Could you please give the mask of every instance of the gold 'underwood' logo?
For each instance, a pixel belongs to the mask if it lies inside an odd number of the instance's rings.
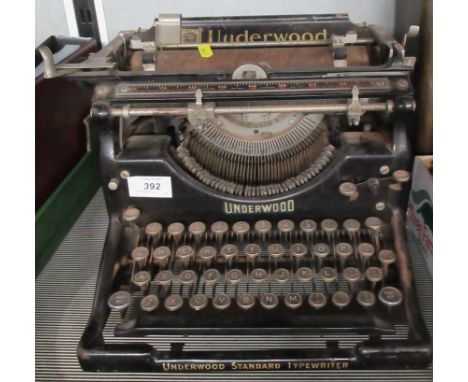
[[[295,207],[293,198],[285,201],[268,203],[251,204],[241,203],[228,202],[224,202],[224,212],[227,214],[250,214],[273,213],[279,213],[294,212]]]
[[[266,42],[301,41],[328,40],[328,33],[326,29],[322,29],[321,31],[315,33],[309,32],[263,32],[261,33],[257,32],[253,33],[246,29],[240,33],[227,33],[217,30],[209,29],[206,33],[206,41],[203,41],[203,32],[202,28],[182,28],[181,35],[181,43],[192,44],[205,42],[208,43],[218,43],[249,42]]]

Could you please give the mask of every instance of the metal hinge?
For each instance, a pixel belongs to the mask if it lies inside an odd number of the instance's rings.
[[[352,98],[350,102],[348,107],[347,114],[349,124],[354,126],[358,126],[360,121],[360,117],[365,113],[362,109],[362,104],[360,99],[359,98],[359,90],[357,86],[353,86],[352,91]]]
[[[347,67],[346,44],[351,44],[357,42],[357,32],[351,31],[346,33],[346,35],[332,35],[332,39],[333,61],[335,67]]]

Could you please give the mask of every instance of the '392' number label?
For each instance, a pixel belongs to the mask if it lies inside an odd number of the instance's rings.
[[[152,176],[132,176],[127,178],[129,193],[129,197],[141,197],[164,198],[172,198],[172,188],[171,177],[167,176],[156,177]]]

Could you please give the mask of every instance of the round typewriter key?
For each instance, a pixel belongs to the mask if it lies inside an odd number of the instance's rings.
[[[366,290],[362,290],[358,292],[356,299],[357,301],[361,306],[365,308],[369,308],[375,305],[376,299],[374,293],[371,292]]]
[[[250,309],[254,307],[256,301],[254,296],[250,293],[241,293],[237,298],[237,304],[241,309],[246,310]]]
[[[131,255],[132,259],[138,264],[141,265],[145,263],[149,255],[149,250],[145,247],[140,246],[132,250]]]
[[[309,295],[308,300],[308,302],[310,306],[318,310],[319,309],[323,308],[326,304],[327,303],[327,299],[326,295],[320,292],[313,292]]]
[[[285,295],[284,300],[285,305],[290,308],[293,309],[299,308],[302,305],[303,299],[301,294],[294,292],[290,292]]]
[[[203,246],[199,251],[199,256],[203,263],[209,266],[214,258],[216,257],[216,250],[214,247],[210,246]]]
[[[376,217],[368,217],[367,219],[366,217],[365,223],[364,223],[367,228],[374,231],[378,231],[380,230],[382,226],[382,222],[380,218]]]
[[[379,290],[378,297],[382,304],[386,305],[389,309],[390,308],[400,305],[402,302],[403,298],[402,294],[400,290],[394,287],[390,286],[386,286]]]
[[[279,268],[274,271],[273,276],[276,281],[281,284],[286,283],[290,278],[290,273],[287,269],[283,268]]]
[[[185,270],[180,273],[179,278],[182,285],[189,286],[193,285],[196,281],[197,280],[197,276],[195,272],[192,270]]]
[[[350,301],[351,301],[350,296],[346,293],[342,291],[338,291],[332,294],[332,302],[337,308],[341,309],[349,305]]]
[[[307,267],[302,267],[298,269],[297,268],[296,274],[297,278],[303,283],[310,282],[312,281],[314,277],[314,273],[312,269]]]
[[[264,293],[260,298],[260,305],[264,308],[269,310],[273,309],[278,306],[279,302],[278,298],[275,294],[271,293]]]
[[[245,235],[249,232],[250,228],[250,224],[244,221],[237,221],[239,222],[235,222],[232,227],[233,233],[241,240],[243,239],[244,235]]]
[[[142,298],[140,302],[140,307],[143,311],[148,312],[154,311],[154,310],[158,308],[159,304],[159,298],[155,295],[151,295],[151,294]]]
[[[358,220],[354,219],[346,219],[343,223],[343,227],[348,234],[349,238],[353,238],[355,234],[359,231],[360,227],[360,223]]]
[[[298,243],[296,243],[291,245],[290,250],[291,255],[297,260],[297,263],[306,256],[307,252],[307,248],[304,244]]]
[[[321,226],[322,230],[328,234],[331,234],[335,232],[338,228],[338,224],[335,220],[331,219],[325,219],[321,222]]]
[[[155,248],[153,252],[153,262],[162,266],[163,266],[167,265],[168,259],[169,259],[171,255],[171,251],[169,247],[165,246],[161,246],[156,248]]]
[[[348,283],[350,291],[352,292],[354,288],[354,285],[360,280],[361,276],[361,272],[357,268],[353,267],[348,267],[343,270],[343,277]]]
[[[365,274],[368,281],[371,282],[373,288],[375,288],[376,284],[377,283],[383,280],[383,273],[381,269],[377,267],[368,267]]]
[[[151,280],[151,276],[149,272],[147,271],[139,271],[134,274],[133,279],[133,283],[137,286],[143,289],[145,289],[149,284]]]
[[[243,272],[239,269],[232,269],[228,271],[225,276],[227,282],[233,285],[235,285],[239,284],[243,276]]]
[[[212,302],[214,307],[219,310],[224,310],[228,308],[230,306],[231,302],[231,298],[226,294],[222,293],[217,293],[213,298]]]
[[[410,180],[411,176],[411,175],[408,171],[402,170],[397,170],[392,173],[393,177],[396,181],[400,183],[407,182]]]
[[[318,259],[319,269],[322,265],[322,263],[325,258],[329,255],[330,251],[328,244],[320,243],[313,246],[313,255]]]
[[[171,294],[165,299],[164,304],[165,308],[169,311],[173,312],[179,309],[183,306],[183,297],[177,294]]]
[[[357,251],[362,260],[363,266],[365,268],[369,259],[374,255],[375,251],[374,247],[372,244],[368,243],[360,243],[357,248]]]
[[[291,233],[294,229],[295,225],[293,221],[289,219],[282,219],[284,220],[280,220],[277,224],[277,228],[280,233],[285,234]]]
[[[381,250],[378,254],[378,258],[383,267],[383,271],[385,278],[388,274],[388,270],[390,265],[396,261],[396,256],[394,252],[390,250]]]
[[[259,268],[257,268],[253,270],[252,271],[250,275],[251,275],[252,280],[258,284],[260,284],[266,281],[268,276],[268,274],[265,269]]]
[[[343,182],[345,183],[341,183],[339,187],[339,191],[342,195],[346,196],[351,197],[356,193],[357,189],[356,185],[354,183],[348,182]]]
[[[140,210],[136,208],[132,207],[129,207],[123,212],[122,217],[123,221],[128,223],[135,222],[138,218],[140,215]]]
[[[189,306],[193,309],[197,311],[201,310],[207,306],[208,302],[208,300],[206,296],[202,294],[195,294],[190,298],[189,302]]]
[[[353,247],[348,243],[338,243],[335,248],[337,254],[340,260],[341,269],[343,269],[347,258],[353,253]]]
[[[327,292],[329,292],[329,288],[330,284],[336,281],[337,277],[337,273],[335,269],[330,267],[325,267],[320,270],[320,275],[325,284]]]
[[[163,226],[158,222],[151,222],[153,223],[149,223],[145,228],[145,232],[149,237],[153,238],[153,241],[158,240],[161,235],[163,230]]]
[[[275,243],[268,245],[268,252],[269,256],[275,260],[275,264],[277,260],[277,259],[281,258],[284,254],[284,248],[281,244]]]
[[[261,252],[261,247],[257,244],[249,244],[245,246],[244,251],[244,252],[248,259],[254,263],[256,258],[257,258],[260,256]]]
[[[155,277],[156,284],[165,287],[166,289],[171,285],[173,276],[172,272],[168,270],[164,270],[157,273]]]
[[[220,253],[223,258],[228,262],[229,266],[229,268],[232,264],[233,259],[237,257],[238,255],[238,247],[232,244],[226,244],[221,248]]]
[[[119,291],[114,293],[109,297],[108,301],[108,305],[112,310],[117,311],[123,311],[129,307],[132,298],[130,293],[126,291]]]
[[[206,230],[206,226],[203,222],[199,221],[197,221],[191,223],[188,228],[189,233],[194,237],[196,241],[199,241],[205,232]]]
[[[180,260],[184,267],[187,267],[191,259],[194,255],[194,251],[192,247],[188,245],[185,245],[178,247],[176,251],[176,257]]]
[[[314,220],[310,219],[305,219],[300,222],[300,230],[304,233],[305,233],[307,237],[308,237],[314,233],[317,229],[317,224]]]
[[[213,285],[219,282],[220,274],[218,270],[214,269],[208,269],[208,270],[204,272],[203,277],[207,285]]]
[[[211,226],[211,230],[216,237],[220,239],[227,233],[229,229],[229,225],[226,222],[222,221],[216,221],[218,222],[214,222]]]
[[[267,234],[271,231],[272,227],[272,223],[267,220],[260,220],[256,222],[254,226],[255,231],[260,235],[260,237],[264,238],[266,234]]]
[[[173,238],[175,242],[178,242],[182,236],[184,232],[185,228],[183,224],[179,222],[175,222],[175,223],[170,224],[167,229],[168,234],[170,238]]]

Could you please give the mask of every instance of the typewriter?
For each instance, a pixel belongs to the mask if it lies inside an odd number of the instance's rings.
[[[61,76],[95,86],[90,121],[100,134],[100,168],[109,221],[92,312],[76,352],[84,371],[158,371],[175,372],[309,369],[426,368],[432,360],[431,340],[418,307],[405,240],[405,216],[412,158],[408,134],[415,105],[411,78],[416,59],[405,55],[404,43],[399,43],[377,26],[352,23],[346,14],[214,18],[183,18],[175,13],[157,17],[152,28],[122,32],[104,48],[83,61],[54,65],[48,48],[40,47],[47,77]],[[149,344],[147,339],[159,334],[170,336],[273,336],[285,335],[320,336],[322,348],[265,348],[187,350],[179,340],[163,351]],[[350,334],[360,339],[354,346],[345,346]]]

